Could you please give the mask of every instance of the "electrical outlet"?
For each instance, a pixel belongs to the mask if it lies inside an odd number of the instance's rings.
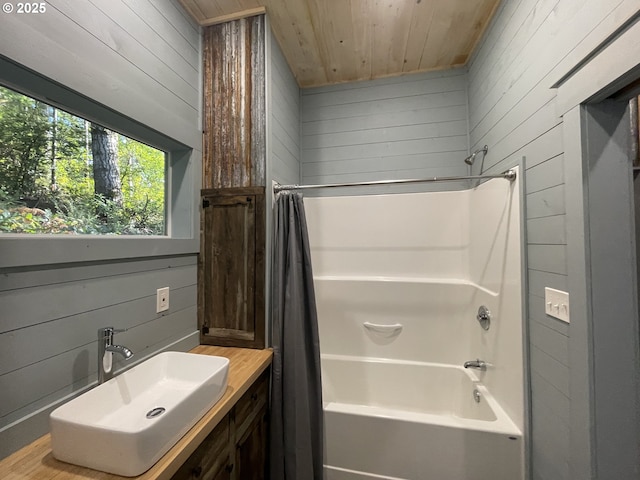
[[[165,287],[157,289],[157,298],[156,313],[160,313],[169,309],[169,287]]]
[[[566,292],[546,287],[545,288],[545,313],[549,315],[569,323],[570,319],[569,294]]]

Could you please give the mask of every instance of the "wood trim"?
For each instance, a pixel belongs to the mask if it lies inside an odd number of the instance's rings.
[[[202,39],[202,57],[203,73],[202,82],[203,96],[202,125],[203,129],[202,136],[203,155],[202,160],[202,185],[204,188],[213,187],[212,176],[213,178],[213,158],[212,145],[215,140],[211,138],[215,133],[213,130],[213,117],[214,112],[213,97],[213,77],[209,72],[213,70],[214,58],[214,52],[212,49],[213,41],[211,37],[214,34],[212,29],[207,28],[203,30]]]
[[[597,105],[590,105],[584,109],[583,177],[585,185],[584,209],[586,213],[587,276],[590,313],[586,318],[577,317],[589,325],[592,366],[591,375],[591,392],[592,420],[596,426],[592,438],[597,448],[593,452],[594,478],[638,478],[638,465],[640,461],[640,406],[637,399],[640,389],[640,351],[637,340],[639,334],[635,237],[633,172],[627,149],[630,133],[628,103],[608,100]]]
[[[266,13],[266,8],[263,6],[248,9],[217,17],[198,19],[198,23],[203,27],[215,25],[231,21],[243,19],[249,17],[260,15]]]
[[[266,196],[263,194],[256,196],[255,229],[256,236],[255,241],[256,248],[255,261],[254,307],[255,325],[255,338],[253,348],[265,348],[266,344],[265,330],[266,324],[266,217]]]
[[[637,41],[640,31],[640,23],[634,23],[640,15],[635,2],[627,1],[622,3],[589,34],[589,38],[581,43],[581,50],[593,44],[593,50],[585,52],[582,58],[576,58],[576,51],[555,68],[553,74],[562,72],[562,77],[551,86],[557,89],[556,112],[558,117],[562,117],[576,106],[586,102],[595,103],[603,100],[638,78],[640,67],[637,60],[640,56],[640,46]],[[602,40],[603,30],[612,32]],[[621,56],[616,52],[625,52]],[[574,64],[566,64],[573,60]]]
[[[250,48],[251,56],[250,61],[251,109],[250,140],[251,185],[257,185],[262,186],[266,185],[266,69],[265,46],[266,41],[265,34],[265,15],[250,18]]]
[[[592,317],[588,292],[590,288],[587,277],[589,253],[585,242],[588,226],[584,202],[587,194],[583,168],[582,150],[584,143],[584,119],[581,107],[576,107],[564,115],[562,128],[564,152],[564,167],[566,210],[566,243],[572,247],[567,249],[567,289],[571,297],[571,318],[582,320],[572,322],[570,326],[569,351],[569,363],[572,367],[569,388],[570,398],[578,398],[582,401],[572,402],[569,421],[570,446],[568,462],[572,478],[592,479],[595,471],[593,449],[593,440],[590,431],[593,404],[588,400],[592,397],[591,386],[591,373],[593,369],[591,350],[590,327],[587,320]]]
[[[198,24],[202,26],[202,22],[206,21],[206,17],[197,4],[192,0],[179,0],[180,4],[186,11]]]
[[[265,187],[258,186],[256,187],[244,187],[222,188],[209,188],[201,190],[201,197],[214,196],[225,196],[248,195],[261,195],[265,194]]]

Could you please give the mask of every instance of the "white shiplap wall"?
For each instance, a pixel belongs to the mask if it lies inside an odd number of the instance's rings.
[[[544,286],[568,290],[567,261],[563,130],[562,119],[557,112],[556,91],[550,87],[613,31],[602,28],[614,14],[623,19],[623,6],[631,13],[633,7],[626,1],[605,2],[593,0],[507,0],[502,2],[490,26],[469,65],[469,130],[472,149],[487,144],[492,146],[487,165],[493,173],[504,170],[526,157],[526,200],[530,353],[532,393],[532,454],[533,480],[562,480],[587,478],[589,467],[589,452],[578,450],[589,430],[576,431],[572,417],[588,408],[589,398],[571,398],[570,327],[544,314]],[[574,365],[574,374],[586,372],[587,365]]]
[[[3,14],[0,32],[0,53],[5,56],[152,128],[157,130],[191,147],[201,149],[201,135],[195,127],[200,120],[200,31],[173,0],[96,0],[81,2],[70,0],[53,0],[48,2],[46,13],[34,15]]]
[[[316,184],[443,176],[468,174],[468,168],[462,160],[468,152],[467,108],[467,76],[465,69],[435,72],[302,90],[302,111],[301,174],[303,184]]]
[[[185,350],[197,344],[196,293],[196,255],[91,263],[55,265],[55,255],[52,251],[49,265],[0,269],[0,454],[1,458],[48,431],[48,413],[63,400],[87,389],[97,380],[97,328],[110,325],[130,330],[117,336],[117,341],[134,350],[136,361],[165,348]],[[46,13],[35,15],[2,14],[0,28],[0,54],[193,148],[190,160],[196,172],[201,168],[200,30],[174,0],[95,0],[80,2],[69,0],[49,0]],[[171,309],[161,316],[155,313],[156,288],[171,287]],[[199,189],[199,175],[194,175],[193,191]]]

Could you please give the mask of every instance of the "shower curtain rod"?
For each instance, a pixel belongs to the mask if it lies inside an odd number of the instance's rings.
[[[435,177],[423,179],[412,179],[388,180],[365,182],[343,183],[326,184],[304,185],[284,185],[276,184],[272,187],[274,192],[278,192],[288,190],[302,190],[307,189],[330,188],[343,187],[364,186],[379,185],[402,184],[452,181],[469,180],[478,180],[499,178],[503,178],[513,182],[516,177],[516,171],[511,169],[499,174],[486,175],[439,177]]]

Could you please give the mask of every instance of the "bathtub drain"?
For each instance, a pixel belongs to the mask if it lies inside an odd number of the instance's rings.
[[[146,418],[151,419],[152,419],[159,416],[163,414],[166,410],[164,407],[156,407],[151,410],[146,414]]]

